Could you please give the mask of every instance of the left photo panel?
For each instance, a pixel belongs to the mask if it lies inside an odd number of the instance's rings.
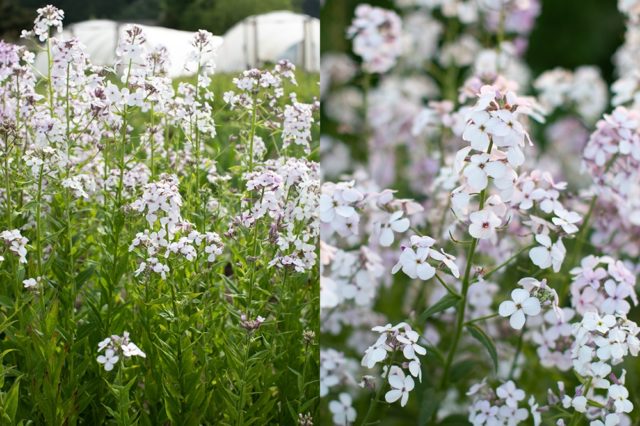
[[[317,417],[319,398],[319,239],[319,1],[298,0],[190,2],[169,0],[57,2],[50,4],[13,0],[0,14],[0,220],[0,425],[312,425]]]

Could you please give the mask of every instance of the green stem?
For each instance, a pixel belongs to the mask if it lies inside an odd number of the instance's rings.
[[[253,237],[252,235],[253,241],[252,256],[251,260],[254,264],[251,270],[251,276],[250,278],[248,295],[245,308],[246,314],[248,319],[251,319],[251,313],[253,298],[253,291],[255,284],[256,264],[255,266],[258,248],[258,224],[254,222]],[[262,203],[264,192],[263,188],[260,199]]]
[[[482,275],[482,279],[486,280],[489,277],[501,269],[506,266],[512,261],[518,258],[520,254],[521,254],[525,251],[535,247],[534,245],[528,245],[520,250],[509,258],[500,264],[490,271]],[[481,280],[475,280],[473,283],[480,281]]]
[[[245,398],[244,398],[246,382],[246,373],[248,369],[247,366],[249,356],[251,341],[251,332],[247,329],[245,340],[245,351],[242,366],[245,368],[242,368],[241,384],[239,396],[236,411],[238,414],[237,426],[242,426],[244,423],[244,412]],[[251,318],[247,317],[248,321]]]
[[[51,115],[53,116],[54,109],[53,102],[53,89],[51,73],[52,69],[51,43],[51,39],[50,36],[47,40],[47,71],[48,85],[49,103],[49,107]]]
[[[42,189],[43,179],[44,163],[40,166],[39,170],[37,186],[36,205],[36,252],[37,274],[38,276],[42,276],[42,258],[43,254],[42,249],[41,232],[42,234],[41,217]]]
[[[195,168],[196,182],[196,208],[197,216],[196,225],[200,224],[200,226],[196,226],[199,231],[204,231],[203,227],[204,225],[204,210],[202,209],[203,205],[200,201],[200,182],[201,152],[199,132],[197,111],[193,111],[196,113],[195,120],[195,128],[191,132],[195,131],[196,166]],[[195,98],[195,102],[198,102],[199,94],[199,78],[201,70],[200,57],[199,55],[196,77]],[[253,125],[255,125],[255,119],[254,117]],[[255,115],[255,108],[254,113]]]
[[[460,297],[460,296],[456,291],[446,284],[446,282],[438,275],[440,274],[435,274],[436,279],[440,282],[443,287],[452,295]]]
[[[494,318],[500,315],[497,313],[491,313],[493,314],[486,315],[481,317],[475,318],[465,322],[465,325],[469,325],[478,322]]]
[[[257,93],[254,93],[253,97],[251,125],[249,139],[250,137],[249,144],[250,142],[249,155],[249,172],[253,171],[254,146],[254,142],[256,126],[257,114]]]
[[[470,284],[471,272],[472,265],[478,242],[478,238],[473,238],[468,251],[466,265],[462,283],[461,299],[458,305],[456,321],[456,327],[453,339],[445,364],[444,371],[439,388],[441,391],[445,388],[448,381],[451,368],[458,346],[464,325],[464,319],[466,307],[467,295]],[[487,196],[487,187],[480,192],[479,210],[482,210]],[[493,141],[491,141],[486,152],[490,154],[493,146]],[[437,419],[437,410],[433,414],[433,419]]]
[[[523,343],[523,339],[526,328],[526,325],[521,329],[520,334],[518,340],[516,349],[516,353],[514,355],[508,378],[512,380],[516,370],[519,357],[522,350]]]
[[[383,381],[378,388],[377,391],[371,399],[369,405],[368,409],[365,416],[362,421],[361,426],[365,426],[371,416],[374,412],[377,405],[387,384],[389,372],[390,372],[390,368],[393,362],[393,357],[389,355],[386,365],[387,379],[383,379]]]

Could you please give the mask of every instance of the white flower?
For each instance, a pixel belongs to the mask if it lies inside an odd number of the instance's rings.
[[[97,357],[97,362],[104,365],[105,371],[111,371],[119,359],[119,356],[114,353],[116,352],[112,349],[106,349],[105,355],[101,355]]]
[[[121,346],[122,354],[126,357],[139,356],[145,358],[146,358],[146,354],[136,345],[132,342],[127,343],[129,344],[125,344]]]
[[[517,408],[518,406],[518,402],[524,400],[525,394],[523,390],[517,388],[514,382],[510,380],[500,386],[496,389],[496,393],[498,397],[505,400],[506,405],[510,407]]]
[[[628,399],[629,393],[626,387],[619,385],[614,384],[609,388],[608,393],[609,397],[614,401],[614,406],[617,413],[629,413],[633,410],[633,406],[632,402]]]
[[[584,313],[582,325],[587,331],[596,331],[600,333],[607,333],[616,323],[616,318],[612,315],[606,315],[602,318],[597,312],[589,311]]]
[[[427,280],[433,277],[436,272],[435,268],[427,262],[431,249],[422,247],[417,249],[415,252],[413,248],[408,247],[403,250],[397,263],[392,270],[392,273],[396,273],[401,268],[403,272],[411,278],[414,279],[418,278],[422,280]]]
[[[320,305],[321,309],[325,309],[332,308],[336,307],[340,302],[340,297],[338,293],[338,289],[337,285],[335,281],[329,277],[321,276],[320,279]]]
[[[514,289],[511,294],[512,301],[503,301],[499,307],[499,314],[503,317],[510,317],[510,325],[515,329],[520,330],[524,326],[526,319],[525,315],[532,316],[538,315],[541,311],[540,302],[537,298],[530,296],[529,292],[523,289]]]
[[[557,217],[552,218],[552,222],[556,225],[561,227],[568,234],[572,234],[578,232],[579,228],[575,224],[581,220],[581,216],[577,213],[561,209],[555,212]]]
[[[566,255],[566,249],[564,246],[561,238],[559,238],[557,242],[552,244],[550,237],[544,234],[539,234],[534,237],[540,245],[531,249],[529,253],[530,258],[535,265],[543,269],[553,266],[554,272],[559,272]]]
[[[40,281],[40,277],[36,278],[38,279],[31,278],[23,280],[23,285],[25,289],[33,289],[37,288],[38,282]]]
[[[400,400],[401,407],[404,407],[408,400],[410,391],[414,389],[415,384],[413,378],[410,376],[406,376],[402,370],[398,369],[396,373],[388,377],[389,383],[392,389],[385,394],[385,399],[389,404]]]
[[[401,233],[406,231],[410,225],[410,220],[407,218],[403,218],[403,211],[399,211],[393,212],[386,223],[377,223],[377,227],[376,232],[379,236],[379,242],[381,246],[388,247],[392,245],[394,241],[394,232]]]
[[[417,343],[419,339],[419,334],[413,330],[409,329],[405,329],[404,334],[397,335],[397,340],[405,345],[403,349],[403,354],[407,359],[412,360],[417,358],[416,354],[421,355],[426,355],[426,349],[418,344]]]
[[[471,213],[469,217],[471,222],[469,228],[469,232],[472,237],[479,239],[483,239],[492,238],[495,234],[495,229],[501,224],[501,220],[493,211],[486,209]]]
[[[373,368],[375,364],[382,361],[386,358],[387,354],[388,345],[386,343],[387,338],[386,333],[380,336],[375,344],[367,349],[361,363],[362,366],[366,366],[368,368]]]
[[[617,284],[614,280],[608,279],[603,286],[607,297],[601,305],[601,312],[609,314],[620,313],[625,314],[629,313],[631,306],[625,299],[630,296],[632,291],[634,290],[624,283]]]
[[[354,422],[357,416],[356,410],[352,406],[352,398],[349,394],[345,393],[341,393],[339,396],[339,400],[334,400],[329,403],[329,409],[333,416],[333,421],[335,425],[345,426],[350,424]]]
[[[582,396],[576,396],[576,397],[572,399],[571,404],[573,408],[577,411],[581,413],[586,413],[587,399],[586,397],[581,395]]]
[[[471,156],[469,165],[465,168],[463,173],[467,180],[469,187],[476,191],[480,191],[486,188],[488,184],[488,177],[498,179],[505,175],[507,168],[504,163],[499,160],[491,160],[490,154],[482,153]]]
[[[458,266],[455,262],[455,257],[447,253],[446,254],[442,248],[440,251],[441,252],[431,251],[431,258],[435,260],[440,261],[449,269],[451,273],[455,278],[459,278],[460,275]]]
[[[487,151],[490,143],[489,138],[489,129],[491,121],[494,120],[487,111],[477,111],[472,114],[469,122],[466,126],[462,136],[463,140],[470,142],[472,148],[482,152]]]
[[[620,423],[620,419],[618,415],[614,413],[608,413],[604,418],[604,422],[600,419],[592,421],[589,426],[618,426]]]

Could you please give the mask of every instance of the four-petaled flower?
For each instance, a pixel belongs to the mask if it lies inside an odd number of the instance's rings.
[[[385,395],[385,399],[389,404],[400,400],[401,407],[404,407],[408,400],[410,392],[414,389],[415,383],[413,379],[410,375],[406,376],[402,370],[398,369],[388,378],[391,388]]]
[[[104,355],[97,356],[97,360],[100,364],[104,364],[105,371],[109,371],[113,370],[114,366],[118,361],[119,357],[113,349],[107,349]]]
[[[503,317],[510,317],[510,325],[515,329],[520,330],[524,325],[526,320],[526,316],[535,316],[539,314],[541,310],[540,302],[536,297],[532,297],[526,290],[518,288],[513,290],[511,294],[512,300],[504,301],[499,305],[499,314]]]

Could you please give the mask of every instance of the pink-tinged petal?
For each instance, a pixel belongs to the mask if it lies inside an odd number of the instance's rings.
[[[410,220],[407,218],[402,218],[404,219],[397,220],[391,223],[391,228],[396,232],[405,232],[410,226]]]
[[[466,168],[465,168],[463,173],[467,180],[468,185],[475,191],[481,191],[487,187],[488,181],[486,173],[476,165],[470,165]]]
[[[394,240],[394,236],[393,231],[389,228],[385,228],[381,231],[379,241],[380,245],[384,247],[390,247]]]
[[[355,209],[351,206],[345,205],[340,205],[335,208],[335,212],[339,215],[343,217],[348,218],[355,214],[356,213]]]
[[[362,194],[357,190],[353,188],[346,188],[342,193],[342,197],[345,201],[349,202],[353,202],[360,201],[362,198]]]
[[[517,330],[521,330],[525,323],[525,315],[523,311],[521,310],[517,310],[510,318],[510,323],[511,327]]]
[[[607,280],[604,285],[605,292],[611,297],[615,297],[616,293],[617,287],[614,281],[610,280]]]
[[[502,162],[493,161],[488,163],[485,167],[485,172],[490,176],[496,179],[500,178],[506,174],[507,168]]]
[[[525,159],[524,154],[520,148],[514,146],[510,148],[507,152],[507,159],[509,163],[510,164],[515,167],[519,167],[523,164]]]

